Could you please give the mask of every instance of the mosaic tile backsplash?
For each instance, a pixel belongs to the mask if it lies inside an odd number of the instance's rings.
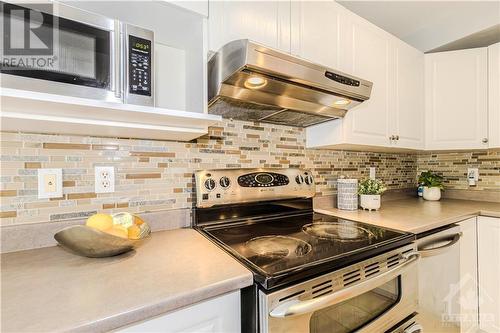
[[[305,133],[303,129],[272,125],[226,120],[219,126],[209,128],[209,134],[192,142],[181,142],[34,134],[1,132],[1,225],[57,221],[88,216],[96,212],[116,212],[120,211],[139,212],[186,208],[191,208],[194,200],[193,172],[198,169],[254,167],[298,167],[311,169],[314,173],[318,195],[336,194],[336,180],[341,176],[363,178],[368,176],[370,166],[377,166],[377,176],[385,181],[390,189],[414,188],[417,169],[417,156],[409,154],[372,153],[305,149]],[[37,199],[37,168],[63,168],[63,199]],[[116,181],[114,193],[94,194],[94,166],[115,166]]]
[[[445,188],[458,190],[481,191],[496,191],[500,197],[500,150],[479,150],[481,151],[427,153],[418,155],[417,159],[418,173],[424,170],[431,170],[444,176],[444,182]],[[479,180],[475,186],[469,186],[467,182],[467,168],[479,168]]]

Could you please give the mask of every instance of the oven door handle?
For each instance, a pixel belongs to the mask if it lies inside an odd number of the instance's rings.
[[[367,292],[395,278],[412,266],[419,260],[420,256],[419,252],[411,252],[403,256],[406,260],[401,264],[399,264],[391,269],[377,276],[327,295],[320,297],[304,301],[301,301],[297,299],[291,300],[279,305],[269,313],[270,316],[276,318],[284,318],[313,312],[329,306],[334,305]]]
[[[441,254],[447,251],[453,246],[459,242],[462,236],[462,232],[460,232],[453,235],[442,238],[437,239],[434,243],[439,243],[444,241],[449,240],[449,242],[443,245],[438,247],[430,248],[426,249],[426,246],[422,246],[421,248],[418,248],[418,251],[421,255],[421,257],[429,257]]]

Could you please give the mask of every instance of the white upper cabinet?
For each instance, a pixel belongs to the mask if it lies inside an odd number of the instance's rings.
[[[340,42],[342,47],[341,66],[346,72],[373,82],[373,86],[370,99],[347,113],[344,119],[344,139],[351,144],[388,145],[389,122],[390,72],[392,64],[390,39],[387,33],[360,18],[350,14],[340,26]]]
[[[425,55],[425,81],[426,85],[425,98],[426,120],[425,124],[426,134],[426,149],[475,149],[488,147],[488,108],[487,104],[488,98],[488,71],[487,48],[472,49],[429,54]]]
[[[392,143],[399,148],[423,149],[424,145],[424,56],[422,52],[401,41],[395,40],[395,66],[394,81],[394,94],[390,101],[394,101],[393,110],[393,116],[390,117],[390,128],[393,130],[388,134],[396,136],[396,140],[392,140]]]
[[[500,148],[500,43],[497,43],[488,47],[488,80],[489,84],[488,89],[488,95],[489,103],[488,101],[489,123],[489,148]]]
[[[290,52],[290,2],[278,1],[241,1],[221,0],[221,1],[209,1],[209,18],[208,22],[209,40],[209,49],[212,51],[217,51],[224,45],[232,40],[243,39],[248,39],[272,48],[278,49],[285,52]]]
[[[404,43],[395,37],[361,18],[345,10],[337,10],[341,15],[337,17],[338,36],[337,45],[338,65],[335,67],[345,72],[374,82],[370,99],[348,112],[344,118],[307,128],[307,146],[312,147],[366,149],[372,147],[376,149],[421,149],[423,145],[423,53]],[[302,7],[309,6],[306,2]]]
[[[316,63],[330,67],[335,69],[339,67],[339,27],[341,16],[345,9],[333,1],[314,1],[310,2],[298,1],[292,1],[291,6],[291,53],[295,55]]]

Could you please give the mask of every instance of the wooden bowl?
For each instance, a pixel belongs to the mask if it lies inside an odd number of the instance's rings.
[[[93,258],[107,257],[114,256],[130,251],[143,243],[146,239],[150,238],[150,234],[141,239],[137,240],[126,239],[111,235],[96,229],[81,225],[66,227],[53,236],[60,245],[80,255]]]

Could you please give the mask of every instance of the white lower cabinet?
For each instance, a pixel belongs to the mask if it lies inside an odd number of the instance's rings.
[[[479,332],[496,333],[500,332],[500,218],[480,216],[462,221],[454,227],[418,239],[417,244],[422,256],[419,266],[419,321],[425,332],[433,332],[446,333],[450,332],[459,333]]]
[[[485,217],[481,216],[478,219],[478,261],[479,283],[479,318],[481,330],[491,333],[496,333],[500,332],[500,218]]]
[[[460,296],[459,302],[460,310],[460,331],[464,333],[477,331],[478,325],[478,273],[477,248],[478,244],[477,239],[477,218],[471,218],[458,224],[462,235],[460,242],[460,280],[459,278]]]
[[[237,291],[184,308],[135,324],[130,325],[124,328],[118,330],[115,332],[146,332],[150,333],[154,332],[165,333],[190,332],[203,333],[233,333],[240,332],[241,328],[240,299],[240,292]]]

